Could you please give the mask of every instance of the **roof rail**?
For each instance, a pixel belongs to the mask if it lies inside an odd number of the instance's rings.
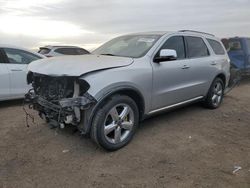
[[[178,32],[193,32],[197,33],[204,34],[212,36],[216,36],[214,35],[209,33],[203,32],[192,30],[181,30]]]

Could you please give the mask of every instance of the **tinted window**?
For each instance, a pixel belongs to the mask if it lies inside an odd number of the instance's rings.
[[[180,59],[184,59],[185,57],[185,51],[184,40],[182,36],[176,36],[169,38],[164,44],[161,49],[169,49],[176,50],[177,54],[177,58]]]
[[[69,48],[59,48],[53,51],[55,51],[55,52],[66,55],[72,55],[72,50]]]
[[[207,39],[215,54],[218,55],[224,55],[225,53],[225,52],[221,44],[222,43],[220,43],[217,41],[211,39]]]
[[[235,51],[242,50],[242,47],[241,43],[239,39],[229,39],[229,45],[230,51]]]
[[[44,55],[49,53],[51,50],[47,48],[39,48],[41,49],[37,52]]]
[[[17,49],[5,48],[4,50],[8,58],[9,63],[18,64],[27,64],[31,63],[31,62],[42,58],[31,53],[21,50]]]
[[[75,48],[75,50],[76,54],[81,55],[88,54],[90,53],[86,50],[79,48]]]
[[[6,60],[4,52],[3,53],[2,49],[0,49],[0,63],[6,63]]]
[[[55,50],[55,52],[66,55],[81,55],[89,53],[85,50],[80,48],[59,48]]]
[[[207,47],[202,38],[198,37],[193,37],[189,36],[191,37],[185,37],[187,43],[187,47],[188,57],[191,58],[196,58],[200,57],[209,56],[209,52]]]

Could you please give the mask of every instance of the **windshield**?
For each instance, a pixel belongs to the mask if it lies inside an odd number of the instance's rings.
[[[122,36],[114,39],[104,44],[93,52],[93,54],[104,55],[118,56],[127,57],[138,58],[144,56],[161,36],[162,35],[128,35],[126,36]]]

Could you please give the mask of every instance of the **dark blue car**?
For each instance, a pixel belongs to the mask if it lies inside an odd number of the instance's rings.
[[[233,37],[235,38],[222,39],[222,41],[228,51],[228,54],[230,58],[232,66],[236,67],[237,68],[242,72],[240,73],[250,73],[250,38],[238,37]]]

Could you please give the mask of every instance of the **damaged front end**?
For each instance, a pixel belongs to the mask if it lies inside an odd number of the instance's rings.
[[[56,77],[38,74],[30,72],[27,77],[28,84],[32,84],[33,89],[30,90],[25,96],[25,102],[29,104],[30,108],[38,111],[40,117],[45,120],[54,127],[60,126],[62,128],[67,124],[69,124],[81,127],[80,124],[84,123],[84,117],[85,111],[89,109],[96,104],[96,100],[87,92],[90,86],[87,82],[76,77],[72,77],[66,76]]]

